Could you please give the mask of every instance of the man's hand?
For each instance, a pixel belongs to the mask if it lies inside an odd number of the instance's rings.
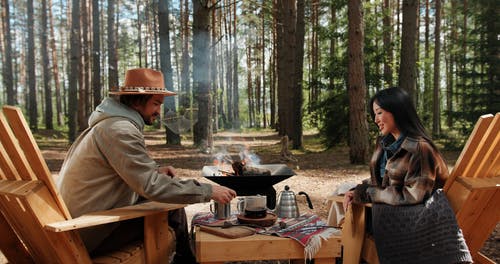
[[[233,190],[229,188],[222,186],[216,185],[212,185],[212,195],[211,199],[212,199],[217,202],[224,203],[229,203],[232,199],[236,197],[236,192]]]
[[[161,167],[158,167],[158,172],[164,174],[171,176],[172,178],[176,176],[176,174],[175,169],[171,166],[165,166]]]

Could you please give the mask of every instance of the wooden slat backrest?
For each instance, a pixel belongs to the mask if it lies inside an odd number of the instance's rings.
[[[489,153],[493,156],[498,156],[498,141],[494,147],[491,143],[491,137],[498,137],[498,126],[496,132],[490,127],[494,120],[497,124],[500,116],[497,112],[495,119],[491,114],[484,115],[479,118],[460,155],[456,162],[444,187],[444,191],[448,192],[453,183],[458,176],[470,177],[477,174],[471,174],[475,169],[477,170],[479,165],[485,157],[483,156],[491,146],[492,152],[497,148],[497,153]],[[496,173],[490,169],[499,165],[492,165],[488,171],[488,174],[484,174],[480,177],[491,177]],[[493,134],[497,132],[497,135]]]
[[[51,174],[38,146],[25,120],[21,111],[18,107],[8,106],[3,106],[3,113],[5,117],[0,117],[0,132],[2,144],[9,154],[8,156],[19,172],[20,178],[26,180],[40,180],[46,185],[66,219],[71,219],[71,216],[64,202],[58,193]]]
[[[23,242],[26,246],[35,262],[40,263],[91,263],[90,259],[82,242],[77,231],[73,231],[58,233],[47,231],[43,228],[47,223],[62,221],[66,218],[61,212],[54,198],[47,188],[45,184],[40,181],[13,181],[7,180],[0,182],[0,202],[3,210],[9,213],[6,217],[9,223],[23,239]]]

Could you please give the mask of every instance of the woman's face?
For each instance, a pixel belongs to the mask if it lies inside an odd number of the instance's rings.
[[[384,136],[390,134],[392,134],[396,140],[400,136],[400,132],[397,126],[392,113],[384,110],[375,102],[373,103],[373,107],[374,117],[375,115],[374,121],[378,127],[380,131]]]

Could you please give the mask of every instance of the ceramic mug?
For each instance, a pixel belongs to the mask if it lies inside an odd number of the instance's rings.
[[[267,214],[267,200],[266,196],[258,195],[254,195],[256,196],[247,196],[239,198],[237,206],[238,212],[246,217],[251,218],[264,218]]]

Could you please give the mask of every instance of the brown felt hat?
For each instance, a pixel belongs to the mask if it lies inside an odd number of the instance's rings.
[[[159,71],[143,68],[133,69],[127,70],[125,77],[125,81],[123,86],[119,86],[118,89],[109,92],[109,94],[119,95],[132,94],[162,94],[166,96],[171,96],[176,95],[176,93],[169,91],[165,88],[163,74]]]

